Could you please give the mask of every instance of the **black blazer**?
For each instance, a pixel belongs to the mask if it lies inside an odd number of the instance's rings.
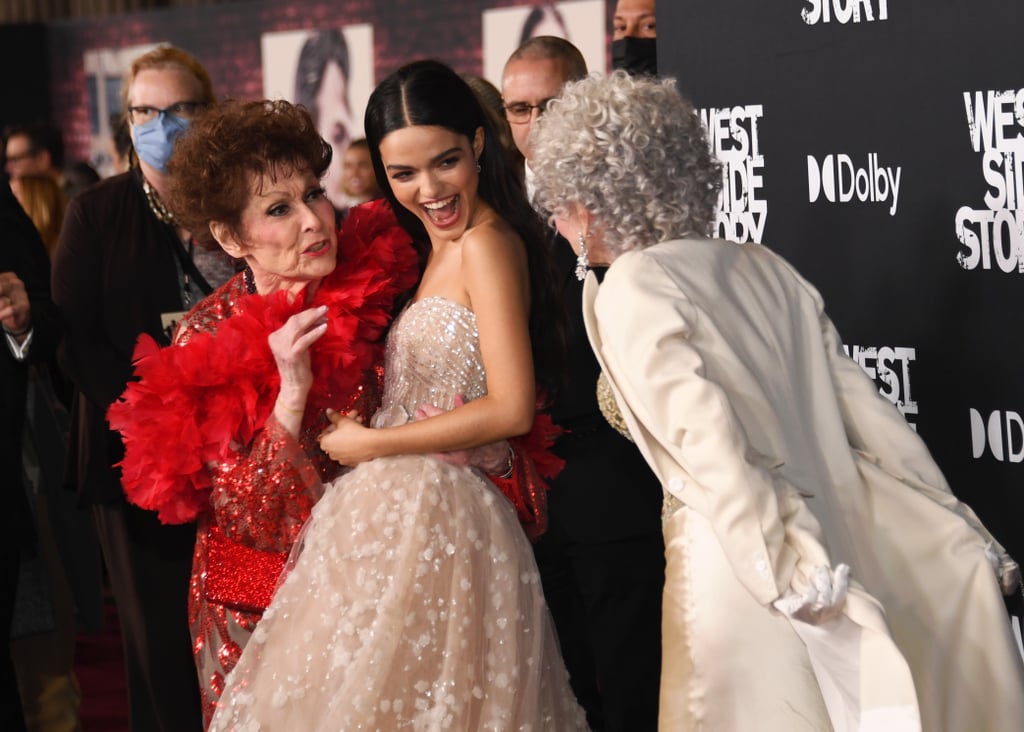
[[[567,377],[555,397],[551,410],[552,420],[570,432],[556,442],[554,452],[566,461],[565,469],[551,482],[548,500],[550,525],[557,525],[576,541],[589,543],[612,541],[642,534],[661,532],[662,488],[635,445],[612,428],[603,417],[597,404],[596,385],[600,369],[586,334],[582,308],[582,283],[575,278],[576,258],[567,242],[560,235],[555,242],[553,254],[556,286],[562,293],[566,313]]]
[[[103,180],[75,197],[69,205],[53,265],[53,296],[68,329],[58,354],[61,365],[78,390],[72,412],[68,479],[86,503],[109,503],[123,499],[119,469],[113,466],[124,456],[120,434],[110,430],[105,416],[109,405],[120,396],[132,374],[132,354],[139,334],[148,333],[163,344],[169,343],[161,327],[161,314],[183,311],[174,246],[180,246],[172,229],[157,219],[148,206],[137,170]]]
[[[22,479],[22,431],[25,419],[26,391],[29,364],[44,362],[52,356],[60,334],[59,319],[49,292],[49,260],[38,232],[15,198],[6,182],[0,182],[0,272],[14,272],[24,283],[30,303],[33,333],[26,360],[20,362],[13,356],[3,335],[0,344],[0,479],[3,507],[0,511],[0,551],[7,552],[34,539],[33,523]]]

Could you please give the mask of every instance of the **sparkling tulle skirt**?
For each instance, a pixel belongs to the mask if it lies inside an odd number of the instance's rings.
[[[314,510],[292,567],[229,679],[211,729],[310,732],[314,730],[521,730],[561,732],[587,728],[570,689],[530,546],[508,501],[488,482],[473,471],[424,456],[400,456],[366,462],[332,484]]]

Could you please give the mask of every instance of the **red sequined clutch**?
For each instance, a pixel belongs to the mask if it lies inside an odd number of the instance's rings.
[[[269,605],[289,553],[263,552],[234,542],[227,538],[220,529],[213,526],[207,536],[207,575],[205,585],[206,598],[209,602],[234,609],[261,614]]]

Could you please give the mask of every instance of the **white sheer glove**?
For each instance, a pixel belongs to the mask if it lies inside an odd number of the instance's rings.
[[[985,551],[996,575],[1003,595],[1008,596],[1013,595],[1021,586],[1021,574],[1019,566],[1006,552],[997,552],[997,547],[994,542],[990,542],[986,547]]]
[[[827,566],[821,565],[814,567],[807,579],[807,589],[802,593],[792,589],[772,603],[775,608],[789,617],[814,625],[822,624],[839,616],[842,612],[845,605],[849,584],[849,565],[839,564],[834,571]]]

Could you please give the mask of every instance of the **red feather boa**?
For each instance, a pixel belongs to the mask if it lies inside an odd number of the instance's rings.
[[[155,510],[164,523],[188,523],[208,508],[208,491],[212,483],[206,464],[228,460],[238,445],[248,445],[272,412],[280,378],[266,337],[306,305],[301,295],[289,303],[286,292],[266,296],[242,296],[232,313],[211,331],[196,333],[182,345],[160,348],[149,335],[140,336],[133,357],[137,382],[130,383],[121,398],[111,406],[107,415],[112,428],[121,432],[126,450],[121,466],[127,499],[143,508]],[[378,364],[395,297],[417,283],[416,254],[408,234],[398,226],[388,204],[377,202],[352,209],[339,236],[339,261],[335,271],[322,281],[311,304],[328,306],[328,331],[310,348],[314,383],[307,404],[307,416],[317,414],[360,387],[368,369]],[[181,326],[188,326],[192,313]]]

